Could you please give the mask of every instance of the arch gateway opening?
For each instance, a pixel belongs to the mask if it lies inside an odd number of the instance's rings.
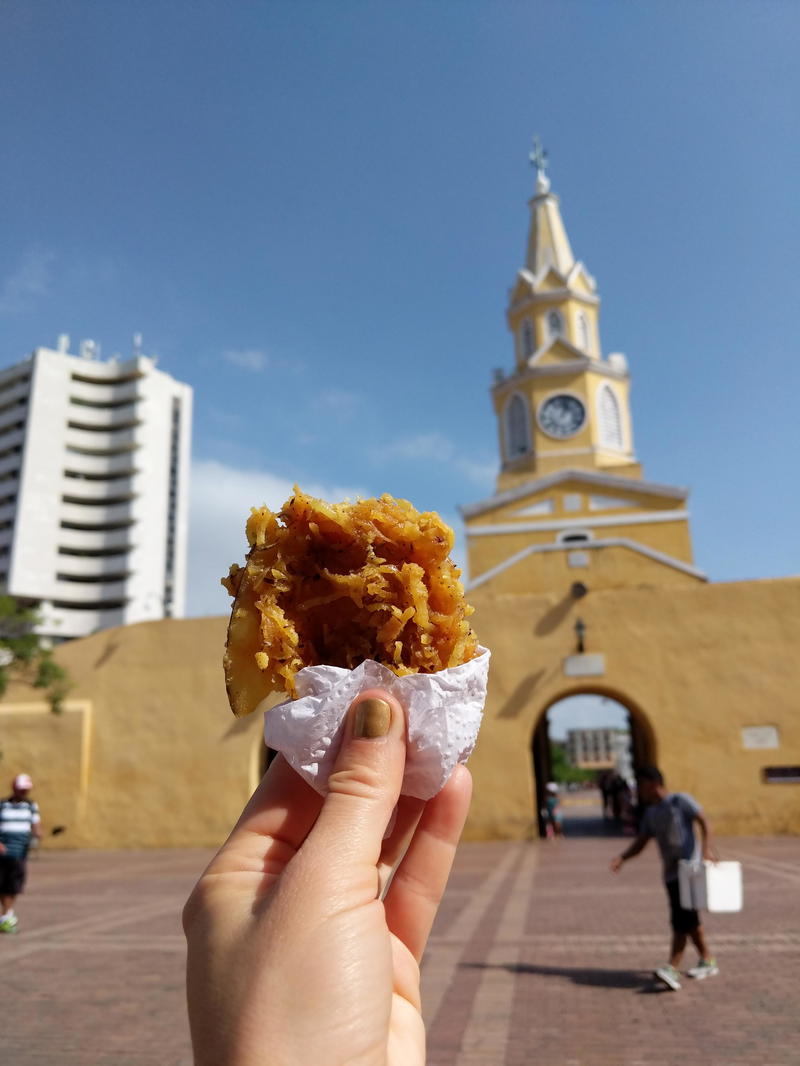
[[[600,834],[609,830],[625,831],[633,817],[636,772],[639,767],[657,763],[657,745],[652,727],[644,712],[624,696],[597,687],[569,691],[551,701],[540,712],[531,738],[531,753],[538,831],[541,838],[547,835],[546,800],[548,783],[555,782],[558,786],[567,834],[575,836]]]

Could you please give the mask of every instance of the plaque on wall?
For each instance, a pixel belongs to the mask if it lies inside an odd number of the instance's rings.
[[[751,750],[777,749],[779,745],[779,736],[777,727],[770,725],[743,727],[741,731],[743,749]]]
[[[589,566],[589,557],[587,552],[581,551],[570,551],[567,556],[568,566],[572,568],[585,568]]]
[[[605,672],[605,655],[600,653],[582,653],[568,656],[563,661],[563,674],[568,677],[581,677],[604,676]]]

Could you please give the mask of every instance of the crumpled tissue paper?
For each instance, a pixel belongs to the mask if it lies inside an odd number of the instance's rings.
[[[353,670],[323,665],[300,669],[295,679],[298,697],[273,707],[265,712],[264,740],[269,747],[282,753],[289,763],[317,792],[324,795],[341,741],[344,718],[355,697],[370,687],[383,687],[396,697],[406,711],[408,746],[402,794],[427,801],[445,785],[456,764],[466,762],[476,742],[486,696],[490,651],[480,647],[478,656],[469,662],[431,674],[412,674],[399,677],[379,663],[368,659]]]

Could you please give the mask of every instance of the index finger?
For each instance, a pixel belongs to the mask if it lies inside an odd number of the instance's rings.
[[[243,811],[229,837],[207,869],[206,873],[263,872],[265,859],[273,856],[285,865],[303,843],[317,818],[324,799],[292,769],[280,753],[273,761]]]

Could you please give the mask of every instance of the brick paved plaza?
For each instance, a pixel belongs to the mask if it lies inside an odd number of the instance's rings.
[[[556,843],[463,845],[423,968],[431,1066],[640,1066],[685,1066],[696,1061],[721,1066],[796,1066],[800,1061],[798,952],[800,948],[800,841],[792,838],[720,840],[723,857],[740,858],[745,867],[745,911],[740,915],[711,916],[706,923],[723,973],[698,984],[687,980],[679,993],[655,990],[648,973],[665,959],[667,925],[654,846],[615,877],[607,872],[608,861],[626,842],[598,835],[599,822],[572,820],[572,837]],[[30,862],[30,887],[20,905],[21,933],[0,938],[3,1016],[1,1061],[24,1066],[192,1066],[183,999],[184,946],[179,923],[180,908],[208,854],[182,851],[120,853],[46,852]]]

